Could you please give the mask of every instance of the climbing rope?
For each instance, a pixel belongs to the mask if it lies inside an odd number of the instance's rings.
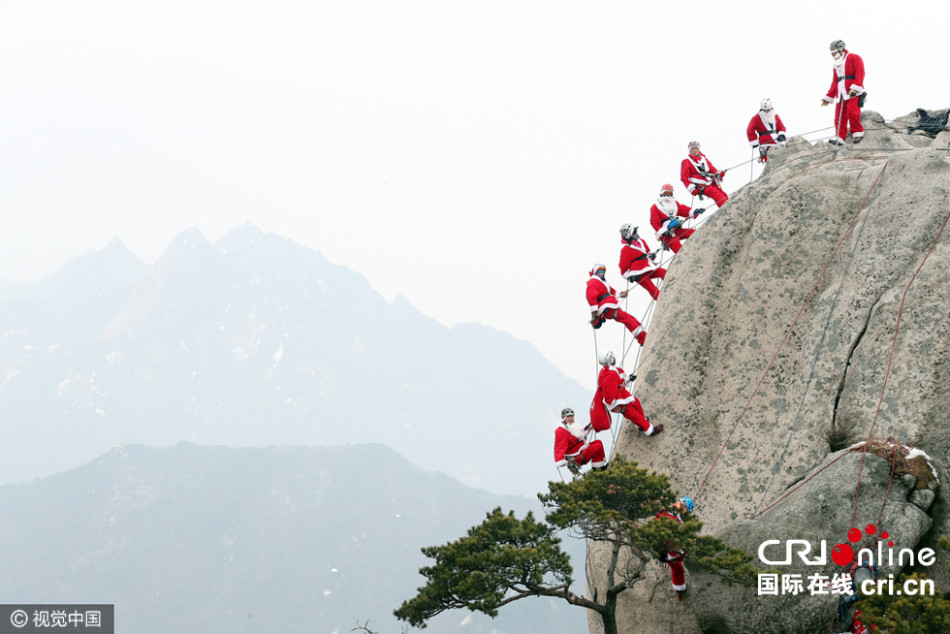
[[[897,453],[900,446],[895,439],[890,476],[889,481],[881,507],[876,525],[880,526],[886,504],[893,481],[896,469],[896,463]],[[854,527],[853,520],[852,518],[852,527]]]
[[[722,454],[745,414],[748,410],[754,398],[779,354],[786,344],[791,333],[820,284],[824,276],[846,237],[850,232],[860,213],[884,172],[887,164],[885,164],[859,208],[852,218],[847,228],[839,240],[832,253],[794,320],[787,330],[783,339],[775,353],[772,357],[756,386],[707,472],[699,488],[693,496],[694,500],[698,498]]]
[[[749,519],[755,519],[768,511],[790,496],[822,472],[850,453],[858,451],[859,447],[856,446],[849,449],[824,466],[819,469],[792,488],[788,489],[786,493],[764,509],[754,515]]]
[[[802,412],[806,396],[809,390],[832,316],[836,307],[839,296],[853,260],[867,221],[870,214],[871,205],[868,205],[868,211],[865,215],[856,238],[843,273],[831,304],[812,363],[806,384],[794,419],[792,424],[783,450],[774,468],[768,484],[754,512],[756,514],[764,502],[777,474],[783,463]],[[877,190],[880,183],[880,178],[873,189]]]
[[[858,500],[860,489],[860,480],[867,451],[868,444],[876,426],[877,420],[881,409],[889,378],[904,309],[907,293],[934,249],[950,218],[950,211],[949,211],[925,255],[903,292],[899,308],[893,337],[879,400],[865,444],[860,464],[856,489],[854,507],[851,526],[854,527],[857,512]]]
[[[881,393],[872,424],[867,437],[861,445],[853,447],[781,497],[763,510],[754,514],[753,519],[761,515],[791,495],[819,473],[842,457],[861,448],[862,456],[856,485],[855,500],[852,516],[851,527],[855,526],[860,493],[860,486],[865,458],[883,402],[900,328],[900,324],[907,293],[935,247],[950,218],[949,211],[923,259],[903,292],[893,339],[887,365]],[[899,449],[899,445],[895,439],[891,474],[878,517],[878,523],[880,523],[892,485],[896,463],[896,453]]]

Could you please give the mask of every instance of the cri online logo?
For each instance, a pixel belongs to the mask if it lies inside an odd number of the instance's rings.
[[[832,560],[837,564],[841,566],[847,566],[851,564],[854,558],[854,552],[851,546],[846,543],[841,543],[832,548]],[[859,528],[851,528],[848,533],[848,541],[855,543],[859,542],[864,536],[865,533],[870,537],[876,533],[877,527],[873,524],[868,524],[865,528],[864,534]],[[890,537],[887,531],[880,532],[880,540],[886,540]],[[893,541],[888,541],[888,547],[892,548],[894,545]]]
[[[857,555],[857,565],[865,564],[878,565],[884,564],[895,565],[894,541],[890,541],[888,531],[882,531],[878,534],[878,528],[873,524],[868,524],[863,531],[856,528],[850,529],[847,536],[848,542],[839,543],[832,548],[832,559],[834,563],[843,567],[851,565]],[[773,550],[782,544],[782,540],[767,540],[761,543],[758,550],[758,559],[767,565],[791,565],[795,554],[805,565],[816,566],[824,566],[827,562],[827,545],[825,540],[821,540],[819,551],[812,557],[807,556],[812,553],[811,541],[800,539],[785,540],[784,559],[772,559],[767,555],[766,550]],[[929,566],[936,562],[936,555],[932,548],[923,548],[916,554],[910,547],[898,550],[896,565],[915,565],[915,558],[921,565]],[[861,541],[865,535],[869,536],[878,535],[876,553],[873,548],[861,548],[856,555],[851,545]],[[887,553],[883,550],[887,539]]]

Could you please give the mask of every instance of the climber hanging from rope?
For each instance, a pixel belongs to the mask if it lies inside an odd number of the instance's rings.
[[[863,58],[848,51],[843,40],[835,40],[829,47],[834,61],[833,80],[827,94],[822,98],[821,105],[826,106],[830,103],[836,103],[835,116],[837,136],[828,142],[839,146],[844,145],[850,127],[853,143],[861,143],[865,132],[860,120],[862,107],[867,94],[864,87],[865,72]]]
[[[693,209],[675,200],[673,193],[673,185],[668,183],[662,185],[660,194],[655,204],[650,207],[651,225],[656,232],[656,236],[663,246],[664,250],[672,250],[674,254],[678,252],[682,246],[682,241],[687,239],[694,233],[695,229],[686,228],[680,219],[694,219],[704,212],[704,208]]]
[[[566,406],[561,412],[561,424],[555,429],[554,459],[557,467],[566,466],[574,476],[579,475],[581,466],[590,462],[593,469],[605,469],[607,465],[604,448],[600,439],[589,443],[587,439],[591,429],[591,424],[585,426],[575,421],[575,415],[573,409]]]
[[[680,602],[684,599],[687,587],[685,577],[685,568],[683,562],[686,553],[669,542],[665,542],[666,552],[660,555],[660,560],[670,566],[672,585]],[[693,500],[688,497],[682,497],[667,509],[659,512],[654,519],[660,519],[664,518],[672,520],[678,523],[682,523],[682,513],[692,513],[695,507]]]
[[[728,200],[728,196],[721,188],[722,180],[727,170],[718,170],[706,157],[700,150],[700,145],[698,141],[690,141],[688,145],[689,156],[681,162],[681,180],[691,195],[698,196],[702,201],[705,196],[709,196],[719,208]]]
[[[652,278],[664,279],[667,271],[656,262],[656,253],[651,251],[645,240],[638,235],[638,228],[626,222],[620,229],[622,244],[619,265],[622,277],[631,283],[636,283],[648,291],[654,300],[658,299],[659,291],[656,285],[652,282]]]
[[[620,309],[616,291],[605,282],[606,266],[601,263],[595,263],[590,272],[586,292],[587,299],[591,312],[591,318],[590,322],[594,329],[599,329],[607,319],[613,319],[623,324],[633,335],[639,344],[643,345],[646,335],[646,331],[635,317]],[[622,291],[618,296],[624,299],[627,295],[627,291]]]
[[[759,149],[759,163],[767,163],[767,153],[770,148],[778,144],[783,144],[786,140],[786,128],[780,117],[775,112],[770,98],[764,98],[761,102],[759,112],[752,117],[747,128],[747,137],[753,149]]]
[[[615,366],[616,359],[612,350],[601,354],[598,361],[602,367],[599,373],[597,389],[590,410],[590,421],[595,432],[609,429],[611,425],[611,412],[621,413],[623,417],[631,421],[648,437],[661,433],[664,429],[662,424],[653,425],[646,416],[639,400],[630,394],[625,385],[636,379],[635,375],[626,376],[622,368]]]

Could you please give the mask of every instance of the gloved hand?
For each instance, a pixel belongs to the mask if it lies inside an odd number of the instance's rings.
[[[779,134],[777,137],[777,141],[780,143],[786,142],[786,135],[784,134]]]
[[[677,228],[682,224],[680,220],[676,218],[673,218],[669,223],[667,227],[667,231],[671,231]],[[702,195],[700,192],[700,197],[702,197]]]
[[[693,211],[693,218],[697,217],[705,211],[705,208],[698,208]]]
[[[702,200],[704,199],[704,191],[705,187],[701,187],[697,187],[696,192],[699,199]]]
[[[849,98],[853,98],[853,97],[857,96],[857,91],[856,91],[852,89],[852,90],[849,91]]]
[[[727,170],[721,170],[718,175],[720,179],[724,178],[725,175]]]
[[[633,373],[632,373],[628,376],[627,381],[629,383],[631,383],[635,381],[637,377],[637,375]]]
[[[823,107],[829,105],[830,102],[823,99],[821,102],[821,106]]]
[[[659,557],[659,561],[664,563],[669,562],[670,559],[668,553],[664,552],[665,553],[661,553]]]
[[[652,261],[655,261],[656,257],[656,252],[652,252],[648,254],[648,258]]]

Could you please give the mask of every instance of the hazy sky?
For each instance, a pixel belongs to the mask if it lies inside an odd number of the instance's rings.
[[[945,44],[930,24],[948,24],[950,4],[935,1],[899,10],[883,3],[824,3],[655,2],[648,9],[623,1],[493,0],[313,1],[0,1],[0,279],[29,282],[50,275],[64,262],[117,238],[150,265],[176,235],[194,226],[214,242],[245,221],[320,251],[333,262],[356,269],[389,300],[402,293],[420,310],[444,323],[481,322],[530,341],[567,374],[592,387],[595,369],[584,287],[590,265],[599,259],[608,265],[608,280],[618,287],[619,226],[627,220],[648,228],[648,210],[663,182],[674,182],[679,200],[690,202],[677,174],[689,140],[697,139],[718,168],[731,167],[751,158],[744,127],[767,95],[794,135],[830,127],[834,110],[818,106],[831,81],[830,40],[841,38],[867,63],[868,108],[894,119],[918,108],[950,108]],[[618,347],[623,328],[612,322],[601,331],[601,346]],[[749,180],[747,164],[726,176],[730,193]]]

